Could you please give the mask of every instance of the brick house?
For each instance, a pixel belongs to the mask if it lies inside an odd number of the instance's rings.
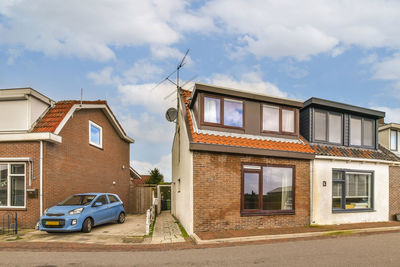
[[[56,204],[71,194],[87,192],[108,192],[118,194],[126,205],[128,200],[130,175],[129,160],[130,144],[134,142],[124,131],[105,101],[62,101],[56,102],[30,88],[6,89],[0,91],[0,218],[10,212],[18,211],[19,224],[25,227],[33,227],[45,209]]]
[[[382,123],[379,127],[379,144],[389,150],[397,156],[400,157],[400,124],[396,123],[386,123],[385,124],[383,120]],[[400,166],[392,165],[389,168],[390,183],[389,186],[389,219],[394,220],[396,214],[400,214]]]
[[[260,228],[301,226],[310,224],[310,162],[314,157],[313,150],[299,134],[299,115],[303,102],[196,83],[193,92],[183,90],[180,97],[176,131],[172,151],[172,213],[178,218],[189,234],[210,231],[244,229],[248,230]]]
[[[305,102],[300,114],[300,132],[314,150],[316,155],[311,164],[311,223],[320,224],[335,224],[389,221],[389,207],[393,202],[389,197],[389,187],[393,192],[392,183],[399,183],[399,172],[392,170],[392,166],[400,164],[400,159],[383,146],[379,145],[378,121],[384,119],[385,113],[383,112],[317,98],[311,98]]]

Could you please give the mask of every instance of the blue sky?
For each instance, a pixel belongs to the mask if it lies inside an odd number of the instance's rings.
[[[183,82],[195,76],[195,81],[209,83],[267,94],[304,100],[314,96],[382,110],[387,113],[386,121],[400,121],[400,36],[398,28],[400,24],[400,2],[364,0],[356,1],[263,1],[227,0],[197,1],[171,0],[136,1],[132,0],[88,0],[84,1],[38,0],[1,0],[0,8],[0,88],[22,87],[30,86],[56,100],[80,98],[80,88],[84,88],[84,98],[89,100],[106,99],[127,131],[136,141],[131,148],[131,164],[143,174],[153,167],[159,167],[166,177],[170,177],[171,149],[174,125],[164,119],[166,108],[175,106],[174,98],[164,99],[174,88],[173,84],[165,83],[153,90],[154,85],[173,71],[187,49],[190,48],[189,58],[181,73]]]

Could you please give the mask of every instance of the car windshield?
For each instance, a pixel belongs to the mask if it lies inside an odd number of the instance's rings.
[[[81,205],[87,205],[97,196],[93,195],[72,195],[63,201],[58,204],[60,206],[64,206]]]

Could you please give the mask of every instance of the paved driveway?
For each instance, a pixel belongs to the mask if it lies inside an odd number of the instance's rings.
[[[145,215],[128,215],[124,224],[111,223],[95,227],[92,229],[91,233],[83,233],[79,232],[69,233],[50,233],[39,231],[29,232],[21,236],[23,241],[34,242],[76,242],[85,243],[108,244],[114,244],[129,243],[142,242],[145,234]]]

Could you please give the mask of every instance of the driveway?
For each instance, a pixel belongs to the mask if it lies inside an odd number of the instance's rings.
[[[135,243],[139,243],[143,241],[143,237],[145,234],[145,215],[127,215],[125,223],[121,224],[115,223],[111,223],[94,227],[90,233],[83,233],[79,232],[69,233],[50,233],[39,231],[33,231],[26,233],[21,236],[22,240],[20,241],[35,242],[75,242],[84,243],[107,244]]]

